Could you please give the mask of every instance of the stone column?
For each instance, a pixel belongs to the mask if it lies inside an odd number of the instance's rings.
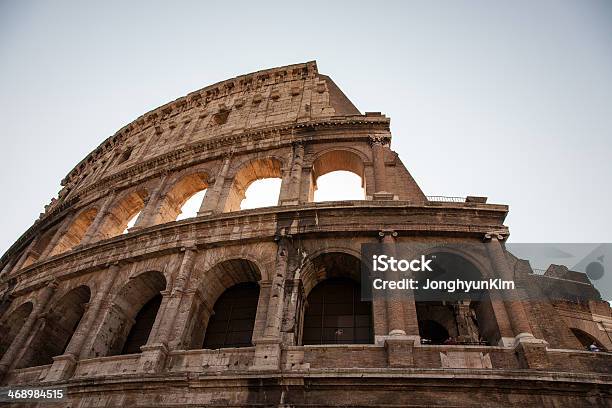
[[[166,344],[170,341],[176,325],[176,317],[181,309],[183,302],[184,294],[188,288],[190,278],[194,265],[197,253],[196,246],[185,248],[183,257],[179,271],[173,287],[169,295],[169,299],[166,311],[160,324],[159,330],[157,334],[157,342]]]
[[[283,313],[285,280],[287,274],[289,254],[291,247],[290,236],[283,236],[277,237],[277,252],[274,273],[270,290],[266,320],[263,336],[256,341],[256,347],[254,363],[252,369],[257,370],[277,370],[280,368],[281,346],[281,326]]]
[[[489,294],[491,301],[491,305],[500,334],[499,346],[510,346],[514,344],[514,336],[513,331],[503,298],[499,291],[494,290],[490,290]]]
[[[292,162],[287,185],[281,187],[281,205],[295,205],[299,203],[301,178],[302,172],[304,153],[304,147],[302,143],[297,142],[293,144]]]
[[[10,293],[15,285],[15,280],[11,279],[4,288],[4,290],[0,294],[0,320],[1,320],[15,298],[14,294]],[[2,273],[0,273],[0,278],[2,278]]]
[[[184,248],[184,253],[177,276],[172,287],[165,291],[164,296],[165,299],[160,308],[159,324],[157,328],[153,328],[150,335],[147,344],[141,347],[142,353],[139,360],[139,371],[142,372],[152,373],[161,371],[164,367],[169,350],[168,345],[176,325],[176,318],[182,307],[184,300],[184,296],[193,268],[197,253],[196,247]]]
[[[212,188],[208,188],[197,216],[203,216],[210,215],[214,213],[219,213],[223,211],[222,204],[219,202],[221,194],[230,166],[232,153],[230,152],[225,154],[222,167],[217,175]]]
[[[66,218],[58,229],[45,249],[42,253],[40,258],[43,259],[47,257],[51,253],[58,243],[60,239],[64,236],[73,222],[76,214],[74,214],[71,216]]]
[[[388,334],[392,336],[397,335],[407,335],[404,328],[405,324],[403,305],[401,295],[390,290],[385,294],[386,302],[386,307],[387,323],[389,332]],[[382,242],[386,253],[393,255],[395,254],[395,237],[397,236],[397,232],[393,231],[381,231],[378,236],[382,237]],[[396,281],[400,279],[398,271],[387,270],[385,273],[385,280]]]
[[[463,301],[458,301],[452,304],[458,333],[458,340],[464,342],[474,342],[479,341],[478,330],[474,322],[472,309],[471,309],[469,300],[465,300]]]
[[[16,262],[9,260],[5,265],[0,272],[0,280],[10,272],[15,264],[16,264]],[[1,318],[1,313],[0,316]]]
[[[550,363],[548,359],[547,349],[548,343],[542,339],[536,339],[531,332],[531,328],[521,299],[524,294],[520,289],[510,295],[511,298],[504,301],[507,313],[514,336],[514,342],[515,354],[521,367],[526,368],[544,369],[549,367]],[[489,241],[486,245],[488,253],[496,273],[498,277],[504,280],[512,280],[514,276],[506,260],[505,251],[500,242],[504,238],[501,234],[495,233],[490,233],[485,235],[485,240]]]
[[[395,291],[389,290],[385,295],[385,300],[388,334],[383,338],[387,356],[387,362],[390,367],[410,367],[414,365],[414,348],[420,344],[415,299],[412,294],[400,293],[403,291]],[[382,239],[382,243],[384,247],[384,252],[389,255],[396,256],[395,238],[398,234],[394,231],[382,231],[378,233]],[[387,270],[384,277],[387,280],[398,281],[400,272]]]
[[[503,280],[513,280],[513,274],[507,262],[503,248],[500,242],[503,238],[501,234],[492,233],[486,235],[485,239],[489,241],[486,245],[487,250],[497,277]],[[520,299],[510,299],[505,301],[505,304],[513,331],[515,337],[533,337],[529,323],[522,303]],[[511,294],[512,297],[517,297],[517,294]]]
[[[118,263],[114,263],[109,267],[105,277],[92,300],[88,304],[83,316],[76,329],[63,355],[57,356],[53,358],[54,362],[45,379],[46,382],[64,380],[72,376],[82,352],[84,344],[88,337],[93,331],[94,325],[99,319],[100,311],[103,304],[107,299],[121,268]]]
[[[36,237],[32,239],[32,240],[27,246],[18,260],[13,268],[13,271],[19,271],[22,267],[36,243],[40,237],[40,235]]]
[[[281,339],[283,345],[294,346],[298,344],[301,328],[299,327],[302,320],[303,309],[305,300],[305,295],[303,285],[301,279],[289,278],[286,282],[287,290],[285,291],[291,295],[286,299],[284,312],[283,325],[281,328]]]
[[[258,282],[259,288],[259,293],[255,321],[253,329],[252,342],[253,344],[257,344],[261,338],[263,338],[267,322],[268,306],[270,298],[270,292],[272,283],[269,279],[265,281],[261,280]]]
[[[41,294],[36,305],[30,314],[0,361],[0,381],[6,374],[6,373],[17,365],[20,354],[22,354],[24,346],[31,334],[34,325],[43,311],[44,311],[47,305],[57,288],[58,282],[54,280],[46,285]]]
[[[393,195],[390,191],[385,164],[385,156],[386,144],[388,144],[388,137],[382,136],[370,136],[370,142],[372,147],[372,151],[374,174],[375,188],[374,199],[379,200],[393,200]]]
[[[164,173],[161,178],[158,184],[149,196],[141,213],[136,221],[134,225],[130,230],[130,232],[145,228],[154,225],[157,212],[159,205],[159,201],[162,190],[165,188],[168,177],[167,173]]]
[[[109,212],[109,209],[114,200],[116,196],[116,192],[112,191],[107,197],[96,215],[94,220],[87,230],[86,234],[81,241],[80,245],[84,245],[88,244],[93,241],[97,234],[102,223],[105,219]]]

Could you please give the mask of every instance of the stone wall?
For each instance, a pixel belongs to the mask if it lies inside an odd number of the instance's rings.
[[[572,303],[547,298],[556,277],[534,275],[528,264],[511,256],[505,249],[507,207],[476,196],[463,200],[428,199],[391,148],[390,120],[379,113],[360,114],[329,77],[319,74],[313,62],[247,74],[197,91],[146,114],[111,136],[70,172],[60,195],[0,260],[0,326],[2,330],[0,375],[4,384],[63,386],[70,392],[69,406],[360,406],[451,405],[604,406],[609,405],[611,354],[586,352],[576,330],[611,350],[612,316],[606,302]],[[304,317],[310,292],[320,283],[338,277],[358,280],[361,244],[380,243],[464,242],[479,244],[479,252],[464,255],[482,275],[514,278],[525,293],[537,294],[538,301],[491,301],[478,309],[479,328],[488,345],[421,345],[423,309],[413,301],[372,300],[372,344],[303,345]],[[201,347],[218,301],[228,288],[249,281],[260,287],[249,347],[208,350]],[[337,170],[352,171],[363,179],[365,200],[314,203],[312,199],[318,176]],[[247,185],[265,176],[282,179],[278,206],[241,211],[239,205]],[[122,354],[123,348],[145,305],[158,295],[162,299],[139,353]],[[195,192],[205,189],[206,194],[196,218],[175,221],[182,204]],[[590,286],[581,274],[571,273],[565,282]],[[140,212],[134,227],[122,234],[129,218]],[[57,339],[51,348],[43,343],[50,337]]]

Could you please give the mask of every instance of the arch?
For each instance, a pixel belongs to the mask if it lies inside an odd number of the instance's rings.
[[[373,335],[372,303],[368,301],[361,301],[361,260],[358,254],[349,249],[327,248],[314,253],[307,261],[301,273],[301,277],[306,298],[305,306],[301,313],[303,315],[301,335],[303,344],[352,343],[372,343]]]
[[[207,349],[214,349],[232,347],[248,347],[253,345],[252,339],[260,291],[259,285],[254,282],[243,282],[226,289],[224,293],[217,299],[213,308],[213,313],[207,325],[202,348]]]
[[[42,325],[35,334],[27,350],[22,357],[20,362],[18,368],[37,366],[49,364],[53,363],[53,357],[63,354],[71,339],[85,311],[85,306],[90,301],[91,292],[88,286],[82,285],[70,290],[65,294],[56,302],[50,306]]]
[[[346,171],[354,174],[361,178],[361,186],[365,191],[365,160],[361,155],[351,149],[331,149],[323,152],[315,158],[312,165],[310,190],[309,195],[309,201],[314,201],[314,194],[317,189],[317,182],[320,177],[329,173],[339,171]]]
[[[372,302],[361,300],[361,289],[359,284],[352,279],[344,277],[332,277],[326,279],[315,286],[308,296],[304,314],[302,344],[306,345],[313,344],[373,344]]]
[[[46,231],[41,233],[34,241],[30,248],[27,251],[26,257],[20,268],[24,268],[38,261],[45,250],[52,240],[54,235],[58,229],[57,225],[51,228]]]
[[[163,274],[157,271],[147,271],[129,279],[114,297],[112,306],[106,315],[97,336],[97,340],[91,353],[95,356],[104,356],[117,355],[129,352],[139,352],[142,345],[146,344],[156,318],[161,301],[160,294],[166,287],[166,280]]]
[[[444,327],[449,336],[453,338],[453,342],[466,344],[477,343],[498,344],[501,336],[488,290],[474,291],[468,294],[461,291],[450,293],[442,289],[435,292],[431,290],[425,291],[415,291],[417,317],[421,337],[435,344],[439,339],[430,338],[428,333],[423,332],[428,326],[422,326],[420,322],[434,321]],[[483,279],[483,272],[466,255],[456,250],[439,247],[425,251],[429,257],[434,259],[430,266],[434,272],[415,272],[415,279],[420,282],[424,282],[429,279],[452,281],[457,279],[478,281]]]
[[[433,251],[424,251],[423,253],[428,255],[428,259],[432,259],[430,266],[433,271],[420,271],[415,273],[415,278],[423,283],[428,279],[432,279],[448,281],[453,281],[457,279],[478,281],[482,279],[483,275],[478,267],[462,254],[445,250],[438,249]],[[452,293],[448,293],[444,288],[434,292],[432,290],[415,292],[417,300],[457,301],[467,299],[480,300],[487,295],[487,291],[473,291],[469,294],[459,291]]]
[[[193,306],[191,309],[191,326],[188,330],[188,348],[195,349],[201,348],[204,343],[204,339],[214,310],[223,294],[229,289],[237,285],[249,283],[255,284],[261,280],[261,273],[256,264],[249,260],[242,258],[235,258],[219,262],[203,274],[196,291],[196,295]]]
[[[103,221],[98,232],[99,239],[107,239],[122,234],[127,227],[129,223],[144,207],[147,194],[145,190],[139,190],[127,193],[120,199],[116,201],[115,205],[110,210]]]
[[[358,282],[361,282],[361,269],[362,265],[359,253],[349,249],[335,248],[329,248],[315,252],[309,257],[300,275],[304,288],[306,297],[316,285],[326,279],[336,277],[346,277]]]
[[[90,208],[83,211],[72,221],[70,226],[51,251],[49,256],[53,256],[67,251],[78,245],[81,241],[94,220],[98,212],[98,208]]]
[[[446,327],[434,320],[419,320],[418,324],[419,326],[419,333],[421,338],[427,341],[428,340],[433,344],[443,344],[450,336],[450,334]]]
[[[340,201],[345,201],[366,200],[366,194],[363,185],[363,179],[352,172],[341,170],[333,171],[319,177],[316,181],[316,188],[313,192],[313,202]]]
[[[146,303],[143,306],[138,312],[134,320],[135,320],[127,336],[121,352],[120,354],[131,354],[140,353],[140,347],[147,343],[151,330],[153,326],[162,301],[162,295],[158,293]]]
[[[602,351],[607,351],[606,347],[594,336],[583,330],[576,328],[570,328],[572,333],[580,343],[584,349],[589,350],[590,345],[594,344]]]
[[[314,155],[313,160],[313,167],[317,166],[316,173],[317,177],[332,171],[342,170],[354,172],[359,175],[362,172],[366,162],[368,162],[369,158],[359,150],[349,147],[332,147],[321,151]]]
[[[451,243],[433,246],[426,248],[420,252],[424,255],[432,255],[440,253],[455,255],[462,258],[471,264],[475,270],[477,270],[479,275],[486,278],[493,277],[495,276],[488,272],[493,269],[486,251],[485,244],[481,242],[475,242],[466,244],[462,243]]]
[[[22,304],[13,311],[4,319],[0,325],[0,333],[2,334],[0,337],[0,359],[10,346],[33,309],[33,303],[28,301]]]
[[[164,196],[159,205],[155,220],[155,224],[170,222],[175,221],[180,214],[183,206],[189,199],[199,192],[205,190],[209,187],[209,177],[207,173],[203,172],[195,172],[184,176],[174,183]]]
[[[245,193],[248,187],[256,180],[272,178],[282,178],[282,162],[278,159],[274,157],[267,157],[248,161],[239,168],[234,177],[225,202],[224,211],[228,212],[240,210],[240,206],[245,197]]]

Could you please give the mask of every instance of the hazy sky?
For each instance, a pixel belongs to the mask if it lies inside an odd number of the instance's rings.
[[[611,190],[612,156],[612,1],[462,2],[458,1],[344,2],[169,2],[0,1],[0,102],[2,169],[0,252],[4,252],[31,224],[59,189],[59,182],[75,164],[111,134],[145,112],[196,89],[243,73],[317,59],[320,72],[331,76],[361,111],[381,111],[392,118],[393,146],[427,195],[486,195],[490,202],[510,204],[508,222],[514,242],[612,242]]]

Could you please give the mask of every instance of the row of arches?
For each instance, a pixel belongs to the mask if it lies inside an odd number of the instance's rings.
[[[281,160],[274,157],[262,157],[242,163],[226,180],[223,174],[217,176],[221,181],[221,186],[211,185],[211,177],[206,170],[181,172],[179,178],[171,178],[156,197],[145,188],[128,191],[107,204],[84,209],[74,217],[65,230],[50,231],[30,248],[21,268],[32,264],[44,254],[52,256],[65,252],[80,244],[113,237],[127,233],[135,226],[150,226],[194,217],[205,208],[216,212],[228,212],[279,205],[283,180],[284,174],[292,171],[284,168]],[[346,200],[365,200],[365,167],[362,156],[348,150],[334,150],[315,158],[310,174],[308,201],[316,202]],[[60,234],[59,239],[53,241],[53,234]],[[209,194],[210,189],[222,190]]]
[[[300,272],[305,298],[296,314],[298,344],[307,345],[342,344],[372,344],[374,340],[375,317],[372,302],[362,298],[360,280],[360,259],[352,255],[339,252],[329,252],[318,255]],[[206,280],[200,283],[187,304],[189,310],[183,341],[177,342],[185,349],[213,349],[253,346],[258,319],[266,305],[262,300],[262,273],[252,261],[245,259],[229,259],[216,264],[206,274]],[[163,274],[156,271],[147,271],[131,278],[113,294],[111,303],[98,325],[91,329],[96,340],[80,356],[86,358],[139,353],[141,347],[150,341],[163,314],[163,304],[167,282]],[[499,335],[496,330],[490,302],[483,297],[481,300],[460,300],[452,302],[416,301],[416,311],[421,339],[428,344],[451,344],[477,342],[493,344]],[[82,285],[68,291],[52,303],[34,331],[25,351],[20,358],[17,368],[51,364],[54,357],[64,353],[85,314],[92,295],[88,286]],[[0,357],[4,354],[33,309],[32,302],[26,302],[18,307],[0,323]],[[605,349],[594,337],[578,329],[571,329],[579,342],[586,346],[593,344]]]

